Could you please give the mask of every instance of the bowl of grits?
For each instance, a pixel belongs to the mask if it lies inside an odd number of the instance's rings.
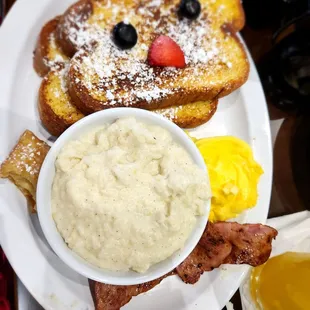
[[[84,118],[65,131],[52,146],[42,166],[38,180],[37,195],[37,208],[41,227],[48,242],[60,259],[77,272],[93,280],[108,284],[129,285],[144,283],[160,277],[177,267],[191,252],[198,242],[206,226],[210,210],[211,191],[207,170],[203,159],[194,143],[183,130],[171,122],[156,114],[145,110],[129,108],[116,108],[98,112]]]

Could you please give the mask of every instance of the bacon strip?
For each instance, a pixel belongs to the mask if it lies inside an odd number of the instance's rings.
[[[150,290],[161,282],[165,278],[176,273],[173,271],[160,278],[140,285],[122,286],[110,285],[97,282],[89,280],[90,289],[94,302],[96,310],[119,310],[123,306],[129,302],[133,297],[146,292]]]
[[[244,224],[224,222],[213,223],[209,223],[206,228],[204,233],[199,243],[194,250],[185,261],[178,266],[176,270],[181,279],[186,283],[195,284],[198,280],[203,272],[212,270],[218,267],[222,264],[247,264],[253,266],[257,266],[266,262],[270,256],[272,239],[277,236],[277,231],[270,227],[259,224]]]
[[[229,264],[248,264],[253,266],[257,266],[266,262],[270,255],[272,239],[277,236],[277,231],[270,227],[259,224],[245,224],[222,222],[208,224],[199,243],[187,259],[172,272],[156,280],[139,285],[125,286],[119,286],[111,285],[90,281],[90,286],[96,310],[118,310],[130,301],[132,297],[148,291],[160,283],[164,278],[177,273],[182,280],[186,283],[194,284],[198,281],[202,273],[206,271],[210,271],[224,263]]]

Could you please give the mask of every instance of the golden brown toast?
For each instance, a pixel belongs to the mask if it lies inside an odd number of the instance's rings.
[[[65,74],[66,70],[66,66],[57,70],[51,70],[43,79],[40,87],[39,94],[38,108],[41,121],[47,130],[54,136],[58,136],[74,123],[85,116],[71,103],[71,99],[67,91]]]
[[[13,182],[24,195],[27,199],[30,207],[30,212],[36,212],[36,188],[40,169],[46,155],[49,150],[49,146],[44,142],[39,139],[30,131],[26,130],[20,138],[18,142],[5,161],[0,165],[0,178],[7,178]]]
[[[158,7],[162,5],[172,3],[176,7],[181,1],[168,0],[158,1],[157,2],[145,0],[144,1],[134,0],[80,0],[70,6],[67,10],[61,17],[57,26],[56,39],[64,52],[71,58],[90,38],[84,33],[89,25],[95,25],[104,28],[114,25],[119,21],[126,17],[129,10],[134,14],[146,5],[146,3],[150,3],[153,9],[150,15],[146,16],[146,20],[154,17],[152,13],[158,14]],[[206,9],[207,7],[207,13],[212,15],[212,19],[216,24],[218,28],[225,24],[229,24],[236,33],[244,27],[245,21],[245,17],[241,2],[241,0],[202,0],[201,2]]]
[[[58,136],[70,126],[84,116],[72,103],[69,95],[67,91],[66,78],[66,67],[68,63],[68,59],[64,57],[62,62],[53,62],[54,58],[62,59],[63,55],[60,48],[53,38],[55,33],[56,23],[59,18],[56,18],[45,25],[42,30],[38,41],[36,50],[42,51],[46,51],[43,60],[42,57],[43,53],[39,52],[35,53],[34,63],[36,68],[36,63],[43,63],[49,65],[44,67],[44,74],[46,74],[40,86],[39,95],[38,107],[41,120],[46,129],[54,136]],[[208,121],[214,114],[216,110],[218,101],[215,100],[211,102],[199,102],[164,109],[154,110],[154,112],[161,114],[183,128],[191,128],[196,127]]]
[[[234,28],[228,23],[221,24],[217,18],[218,6],[216,13],[212,12],[209,0],[202,1],[202,11],[200,17],[194,21],[179,19],[176,10],[180,0],[163,1],[160,7],[155,7],[144,0],[143,5],[138,1],[125,1],[110,0],[111,5],[108,9],[101,1],[93,1],[93,11],[99,11],[89,17],[90,23],[80,23],[79,30],[73,31],[76,36],[75,41],[86,46],[78,51],[72,59],[68,75],[68,83],[69,93],[75,105],[84,113],[90,113],[112,107],[130,106],[151,110],[186,104],[191,102],[212,100],[226,95],[239,87],[246,81],[249,71],[249,66],[245,52],[242,45],[236,36]],[[167,35],[178,43],[185,55],[186,67],[182,69],[163,67],[152,67],[147,63],[148,52],[153,40],[159,35]],[[127,18],[134,26],[139,34],[136,46],[129,50],[119,50],[111,40],[111,32],[115,24]],[[235,4],[234,11],[238,11],[240,6]]]
[[[38,107],[41,120],[46,129],[54,136],[58,136],[63,132],[71,125],[80,119],[85,116],[71,103],[71,99],[68,94],[65,83],[65,68],[62,69],[52,70],[43,78],[39,92],[39,100]],[[182,128],[191,128],[196,127],[208,121],[214,114],[217,108],[217,100],[210,102],[198,102],[180,106],[157,110],[153,112],[160,114],[169,119]]]
[[[218,99],[213,101],[202,101],[191,103],[186,104],[181,106],[173,106],[169,108],[160,109],[152,110],[152,111],[161,115],[170,120],[176,124],[180,127],[185,129],[188,128],[194,128],[203,124],[209,121],[215,113],[217,109]]]
[[[39,95],[39,109],[41,120],[50,133],[56,136],[60,135],[64,130],[76,121],[80,119],[84,115],[74,106],[79,103],[80,99],[75,97],[73,102],[67,92],[62,90],[66,82],[63,74],[63,69],[68,60],[58,45],[59,40],[55,41],[56,31],[64,27],[58,27],[60,21],[70,20],[72,32],[72,23],[76,23],[76,17],[81,16],[77,25],[86,21],[95,24],[101,23],[100,26],[104,26],[105,19],[102,19],[102,13],[106,15],[108,11],[104,1],[80,1],[74,5],[61,17],[57,17],[45,25],[40,34],[35,53],[34,62],[34,66],[36,70],[41,76],[47,74],[52,67],[53,72],[50,72],[42,82]],[[161,114],[170,119],[183,128],[190,128],[198,126],[209,120],[215,112],[217,107],[217,97],[212,101],[200,101],[179,106],[179,102],[175,102],[175,105],[166,109],[156,109],[153,111]],[[244,14],[239,0],[227,1],[228,0],[207,1],[210,11],[215,12],[217,17],[216,20],[218,24],[230,24],[235,31],[240,30],[244,24]],[[92,110],[84,109],[84,113],[87,114],[93,112]],[[132,5],[132,1],[125,1],[126,4]],[[80,107],[84,108],[84,103]]]
[[[34,69],[35,69],[39,76],[43,77],[49,72],[51,68],[56,68],[61,67],[64,62],[68,61],[69,58],[64,54],[59,46],[56,42],[55,37],[55,31],[59,21],[59,16],[50,21],[45,24],[41,31],[39,35],[34,53],[33,62]]]

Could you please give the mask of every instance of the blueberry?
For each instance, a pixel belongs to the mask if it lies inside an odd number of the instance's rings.
[[[136,29],[130,24],[127,24],[123,22],[120,22],[114,27],[113,32],[113,39],[115,44],[121,49],[129,49],[135,46],[137,42],[138,37]]]
[[[190,19],[197,19],[197,18],[200,14],[201,10],[201,6],[199,1],[197,0],[182,0],[179,7],[179,13],[181,17],[184,17]]]

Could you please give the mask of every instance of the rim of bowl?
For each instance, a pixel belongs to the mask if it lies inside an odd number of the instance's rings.
[[[196,226],[187,240],[183,248],[179,250],[170,257],[152,266],[144,273],[139,273],[132,271],[125,272],[113,271],[102,269],[88,262],[69,248],[59,233],[51,213],[51,205],[50,194],[55,172],[55,161],[59,152],[65,144],[83,135],[82,128],[87,127],[85,133],[93,128],[100,127],[95,123],[102,121],[102,125],[112,123],[120,118],[127,117],[135,117],[138,121],[145,122],[155,125],[162,125],[172,135],[173,139],[178,141],[186,150],[190,155],[195,163],[208,174],[207,168],[201,155],[197,147],[187,134],[179,127],[162,116],[149,111],[135,108],[113,108],[97,112],[87,116],[77,122],[67,129],[54,143],[48,153],[42,165],[38,179],[37,190],[37,208],[40,224],[43,232],[49,244],[58,257],[72,269],[78,273],[92,280],[108,284],[121,285],[132,285],[139,284],[154,280],[171,271],[184,261],[198,243],[202,235],[207,223],[210,210],[211,198],[207,202],[205,208],[205,214],[197,220]]]

